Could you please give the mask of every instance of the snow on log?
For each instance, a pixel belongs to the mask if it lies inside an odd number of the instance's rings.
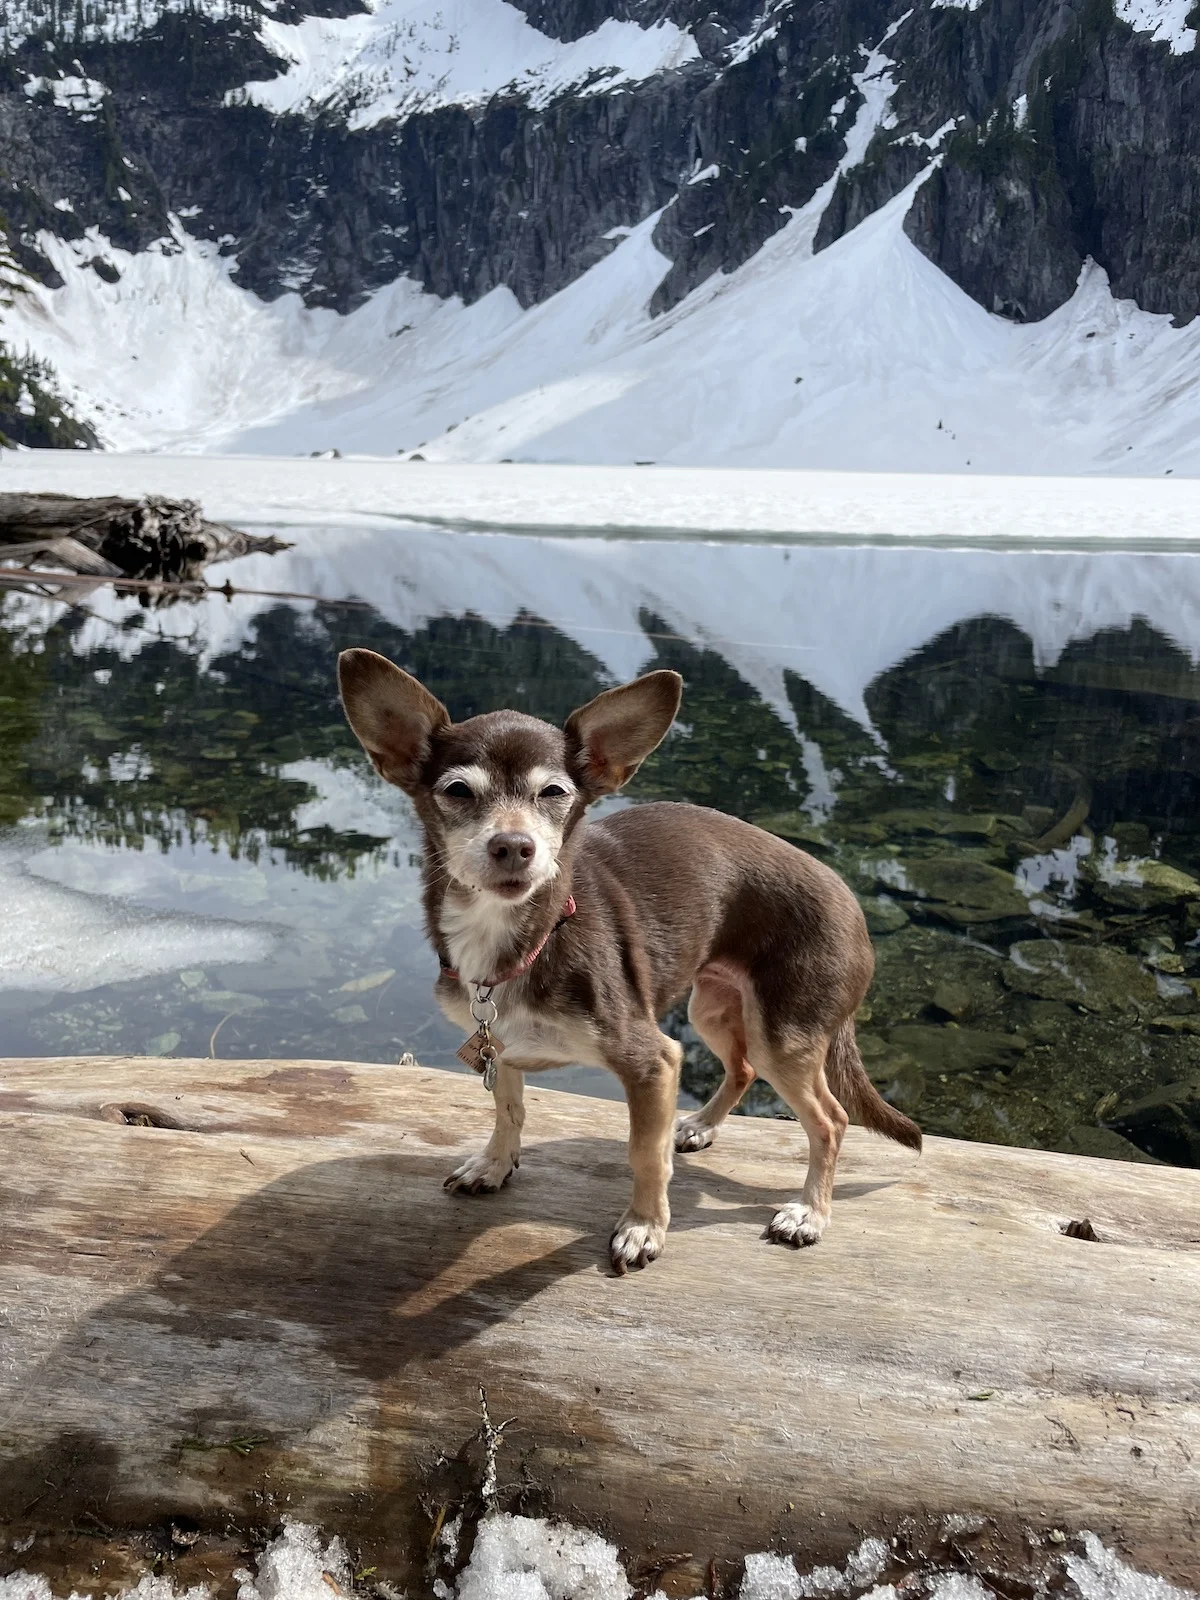
[[[988,1537],[1021,1548],[1029,1530],[1094,1530],[1150,1570],[1194,1584],[1200,1570],[1194,1510],[1200,1502],[1200,1173],[931,1139],[921,1159],[852,1129],[840,1165],[832,1228],[818,1248],[794,1253],[761,1240],[773,1207],[799,1189],[805,1140],[794,1123],[732,1119],[712,1149],[677,1160],[668,1251],[649,1270],[616,1280],[607,1269],[606,1236],[629,1194],[622,1106],[531,1087],[524,1162],[503,1193],[470,1198],[445,1193],[441,1179],[489,1134],[489,1100],[475,1079],[426,1069],[323,1062],[96,1059],[0,1061],[0,1525],[0,1574],[24,1565],[88,1592],[131,1580],[154,1559],[181,1583],[224,1580],[286,1513],[337,1532],[394,1592],[426,1593],[438,1530],[478,1511],[488,1471],[478,1392],[483,1385],[495,1428],[496,1505],[597,1528],[671,1596],[725,1591],[748,1550],[841,1562],[865,1534],[919,1536],[949,1514],[990,1518]]]

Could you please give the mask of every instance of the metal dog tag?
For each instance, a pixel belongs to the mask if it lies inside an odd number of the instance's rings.
[[[491,1031],[490,1027],[484,1023],[457,1051],[456,1055],[465,1065],[483,1076],[486,1088],[491,1089],[494,1085],[495,1061],[505,1048],[503,1044]]]

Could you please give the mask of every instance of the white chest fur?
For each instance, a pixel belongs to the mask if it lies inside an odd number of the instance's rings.
[[[570,1064],[603,1065],[596,1028],[584,1018],[532,1009],[526,1002],[527,984],[521,977],[499,986],[492,997],[497,1007],[496,1034],[504,1044],[506,1062],[525,1071]],[[465,981],[495,974],[498,960],[512,956],[514,909],[486,896],[467,902],[448,899],[443,905],[438,924],[452,965]],[[465,992],[460,988],[441,1004],[447,1016],[470,1034],[475,1028]]]
[[[495,974],[501,957],[511,954],[519,914],[514,907],[491,895],[478,894],[469,900],[447,897],[441,908],[439,926],[453,967],[460,973],[464,981],[478,981]]]

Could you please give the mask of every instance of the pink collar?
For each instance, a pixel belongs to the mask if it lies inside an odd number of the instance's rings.
[[[568,895],[562,914],[533,949],[518,965],[503,973],[484,980],[468,980],[481,988],[490,989],[519,977],[530,970],[544,949],[553,933],[567,920],[575,914],[577,909],[576,902],[573,895]],[[442,969],[443,974],[460,982],[459,970],[443,964]]]

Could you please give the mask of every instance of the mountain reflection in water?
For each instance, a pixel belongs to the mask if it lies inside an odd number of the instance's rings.
[[[0,886],[10,910],[0,937],[0,1054],[129,1053],[394,1059],[402,1049],[449,1068],[458,1039],[431,1004],[434,963],[420,930],[418,835],[404,800],[371,775],[341,718],[332,673],[338,649],[367,644],[419,675],[459,717],[507,704],[556,721],[611,682],[653,667],[675,667],[687,680],[682,723],[638,776],[629,799],[689,799],[755,820],[836,866],[860,893],[877,946],[878,976],[859,1020],[864,1060],[881,1089],[933,1133],[1200,1167],[1200,557],[1119,552],[1084,555],[554,539],[407,529],[281,529],[296,549],[225,568],[235,585],[322,597],[289,601],[250,595],[148,609],[99,589],[76,607],[11,595],[0,601]],[[685,1089],[702,1098],[719,1072],[678,1015],[669,1023],[688,1043]],[[615,1094],[604,1073],[570,1068],[544,1082]],[[746,1110],[779,1110],[766,1086],[754,1086]]]

